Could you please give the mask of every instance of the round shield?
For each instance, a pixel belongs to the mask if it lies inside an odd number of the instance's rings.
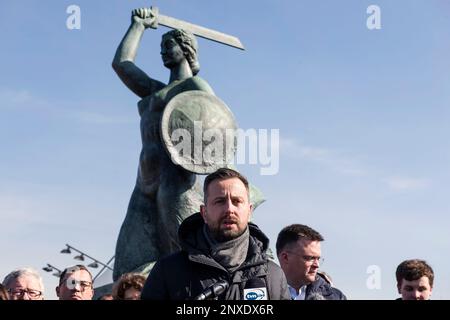
[[[222,167],[226,167],[234,157],[237,145],[236,131],[237,127],[233,114],[224,102],[214,95],[198,90],[192,90],[178,94],[169,101],[163,113],[161,123],[161,136],[165,147],[171,158],[172,162],[191,172],[201,174],[209,174]]]

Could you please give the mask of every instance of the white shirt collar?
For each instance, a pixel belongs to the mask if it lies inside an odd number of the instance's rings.
[[[302,286],[298,291],[294,288],[289,285],[288,286],[292,301],[293,300],[305,300],[306,294],[306,289],[307,285]]]

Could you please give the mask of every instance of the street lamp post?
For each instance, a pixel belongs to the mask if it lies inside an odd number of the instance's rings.
[[[85,261],[85,256],[93,261],[86,266],[92,268],[98,268],[101,264],[102,268],[93,279],[93,283],[101,273],[106,269],[113,270],[109,265],[114,258],[114,255],[106,264],[95,258],[68,244],[66,244],[66,247],[59,252],[65,254],[71,254],[72,250],[79,254],[75,256],[74,255],[74,259],[81,261]],[[47,263],[47,266],[42,268],[44,271],[48,272],[57,271],[53,275],[57,277],[60,277],[62,270],[52,265]]]
[[[49,272],[55,271],[55,273],[53,273],[54,276],[59,277],[60,277],[60,276],[62,272],[63,271],[58,268],[52,265],[47,263],[47,266],[42,268],[44,271]]]
[[[108,263],[108,264],[105,264],[98,260],[79,250],[68,244],[66,244],[66,248],[63,249],[59,252],[66,254],[70,254],[72,249],[73,250],[80,254],[74,257],[74,259],[82,261],[84,261],[86,257],[94,261],[87,266],[93,268],[98,268],[99,264],[103,266],[102,272],[105,268],[112,270],[110,271],[114,270],[112,268],[107,265],[113,260],[111,259]]]

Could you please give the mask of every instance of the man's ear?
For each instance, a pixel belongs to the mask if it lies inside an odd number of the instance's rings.
[[[278,254],[278,259],[281,264],[282,260],[284,264],[285,263],[288,261],[288,255],[285,251],[281,251],[279,255]]]
[[[250,221],[252,217],[253,211],[253,204],[250,204],[250,210],[248,218],[248,221]]]
[[[401,294],[401,281],[397,283],[397,285],[398,293]]]
[[[205,205],[201,205],[200,208],[200,213],[205,223],[206,223],[206,209]]]
[[[58,285],[55,289],[57,297],[58,296],[59,298],[59,294],[60,288]]]

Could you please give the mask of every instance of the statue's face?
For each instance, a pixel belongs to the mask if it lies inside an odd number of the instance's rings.
[[[168,68],[171,68],[175,66],[180,64],[182,61],[186,59],[183,51],[174,38],[169,36],[170,37],[163,37],[161,44],[161,54],[164,65]]]

